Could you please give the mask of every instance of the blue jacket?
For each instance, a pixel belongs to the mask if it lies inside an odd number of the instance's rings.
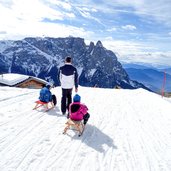
[[[67,62],[64,66],[60,67],[59,72],[59,78],[61,85],[62,88],[65,89],[72,89],[75,84],[75,88],[78,88],[78,75],[77,70],[72,64],[68,63]]]
[[[52,101],[52,95],[50,91],[47,87],[45,87],[41,89],[40,93],[39,100],[43,102],[48,102]]]

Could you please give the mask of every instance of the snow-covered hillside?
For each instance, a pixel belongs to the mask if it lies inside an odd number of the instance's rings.
[[[60,106],[61,91],[60,87],[55,88],[51,91],[58,97],[58,104],[55,109],[45,113],[41,108],[39,111],[32,110],[35,101],[39,95],[39,90],[13,88],[5,87],[0,87],[0,171],[90,171],[171,171],[171,103],[160,96],[142,89],[132,90],[87,88],[79,87],[79,93],[82,97],[82,101],[89,107],[89,112],[91,116],[84,133],[80,138],[73,130],[69,130],[67,135],[62,135],[66,120],[66,116],[61,115]]]

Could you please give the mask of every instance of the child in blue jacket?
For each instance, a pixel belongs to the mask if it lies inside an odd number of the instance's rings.
[[[52,108],[56,105],[57,102],[56,97],[54,94],[53,96],[50,90],[51,86],[49,84],[45,86],[40,90],[40,92],[39,101],[36,101],[36,105],[33,109],[33,110],[38,108],[43,105],[45,106],[46,110],[48,110]],[[51,103],[51,107],[49,109],[48,105],[49,101]]]
[[[41,89],[39,99],[40,101],[45,102],[47,103],[52,101],[52,93],[50,91],[50,85],[47,85]]]

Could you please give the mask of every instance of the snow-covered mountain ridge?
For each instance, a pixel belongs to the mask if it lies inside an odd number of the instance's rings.
[[[147,88],[143,84],[130,80],[126,72],[122,67],[116,56],[112,51],[108,50],[104,47],[100,41],[95,44],[91,41],[89,45],[86,45],[83,38],[74,37],[58,38],[34,38],[30,37],[22,40],[5,42],[0,41],[0,73],[9,73],[7,72],[29,75],[41,78],[53,82],[57,85],[59,85],[59,81],[57,77],[58,70],[60,66],[64,64],[65,57],[69,55],[73,58],[73,64],[77,67],[79,74],[79,84],[83,86],[91,87],[114,88],[115,86],[119,86],[123,88],[130,88],[130,89],[142,87],[143,88]]]
[[[52,88],[52,93],[56,95],[58,100],[57,106],[49,112],[45,112],[41,109],[38,111],[32,110],[34,103],[37,99],[39,95],[39,90],[14,88],[10,87],[0,87],[0,104],[1,108],[0,113],[0,171],[62,171],[66,170],[75,171],[93,171],[97,170],[102,171],[171,171],[171,118],[170,111],[171,103],[167,100],[158,95],[142,89],[133,90],[92,88],[79,87],[79,93],[83,102],[87,105],[91,116],[82,137],[78,137],[74,130],[69,130],[67,135],[62,134],[67,118],[61,114],[60,109],[61,87]]]

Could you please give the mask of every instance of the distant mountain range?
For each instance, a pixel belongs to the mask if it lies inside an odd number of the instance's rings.
[[[131,79],[136,80],[141,83],[148,87],[150,89],[156,92],[161,92],[162,88],[163,88],[164,80],[164,72],[166,72],[166,80],[164,88],[166,92],[171,92],[171,68],[162,69],[158,69],[153,67],[149,68],[149,67],[137,64],[123,64],[123,66],[126,71]]]
[[[79,76],[79,84],[83,86],[107,88],[114,88],[115,86],[119,86],[122,88],[127,88],[131,89],[138,88],[142,88],[149,89],[137,81],[132,81],[129,77],[127,73],[118,60],[116,56],[112,51],[108,50],[102,45],[101,41],[99,41],[95,44],[92,42],[88,45],[85,44],[84,39],[77,37],[55,38],[46,37],[44,38],[39,38],[29,37],[22,40],[14,41],[0,41],[0,73],[16,73],[34,76],[40,78],[44,79],[47,81],[54,82],[55,85],[59,86],[59,81],[57,77],[57,74],[60,66],[64,64],[64,60],[66,56],[71,56],[73,59],[73,63],[78,70]]]
[[[164,69],[160,69],[160,71],[165,72],[170,75],[171,75],[171,68],[166,68]]]

